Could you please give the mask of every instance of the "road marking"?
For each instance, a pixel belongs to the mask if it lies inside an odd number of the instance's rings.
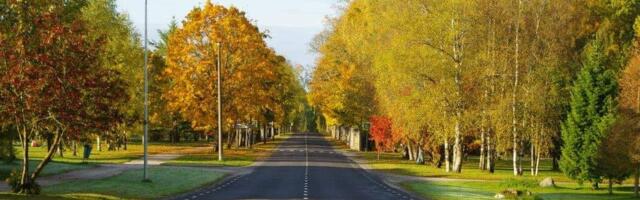
[[[304,181],[305,183],[303,189],[303,195],[304,195],[303,199],[308,199],[308,183],[309,177],[308,179],[309,173],[309,163],[308,159],[309,155],[308,144],[308,133],[305,132],[305,150],[304,148],[305,154],[305,176]]]

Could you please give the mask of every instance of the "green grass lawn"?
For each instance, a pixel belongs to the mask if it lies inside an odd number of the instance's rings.
[[[524,191],[530,191],[535,195],[522,199],[559,199],[563,200],[584,199],[634,199],[631,185],[616,185],[614,189],[614,195],[607,195],[606,183],[601,184],[601,189],[592,191],[590,182],[580,186],[559,171],[552,171],[551,160],[541,160],[539,176],[530,176],[528,161],[523,161],[524,175],[519,177],[513,177],[511,160],[500,160],[496,162],[496,171],[492,174],[478,169],[478,157],[472,157],[464,161],[462,173],[448,173],[441,169],[428,164],[422,165],[417,164],[413,161],[402,160],[400,153],[382,153],[378,161],[376,152],[359,152],[357,156],[368,161],[370,166],[375,170],[387,173],[412,176],[455,179],[439,181],[407,182],[403,183],[403,187],[420,195],[432,199],[441,199],[445,200],[454,199],[495,199],[494,195],[506,189],[513,188]],[[538,186],[539,181],[546,177],[552,177],[558,186],[554,188],[542,188]],[[625,183],[633,183],[630,179]]]
[[[269,140],[266,144],[260,143],[255,144],[252,149],[224,149],[224,161],[217,161],[217,153],[213,153],[213,149],[201,152],[193,152],[188,155],[182,156],[170,161],[163,163],[163,165],[178,166],[222,166],[235,167],[248,166],[252,164],[257,160],[268,157],[281,142],[287,139],[291,135],[278,135],[275,140]]]
[[[510,160],[498,160],[493,174],[478,169],[478,161],[476,156],[463,161],[462,173],[449,173],[445,172],[444,168],[438,168],[428,164],[423,165],[419,165],[412,161],[402,159],[400,154],[396,153],[382,153],[378,161],[376,152],[362,152],[357,154],[362,158],[368,161],[370,166],[374,169],[379,171],[410,176],[433,177],[443,178],[464,179],[499,180],[503,180],[509,178],[513,178],[512,164]],[[526,179],[541,179],[545,177],[552,177],[555,181],[566,182],[572,181],[566,177],[561,171],[552,171],[551,160],[541,160],[540,165],[539,173],[538,177],[530,175],[529,166],[527,161],[523,161],[524,175],[517,178]]]
[[[141,158],[143,154],[143,146],[140,144],[129,144],[127,150],[107,151],[106,148],[101,151],[97,151],[95,145],[92,151],[90,158],[86,163],[83,163],[82,154],[82,150],[78,148],[78,155],[73,156],[71,150],[67,149],[64,153],[64,157],[60,157],[57,153],[52,159],[52,162],[48,163],[45,167],[41,176],[53,175],[86,168],[94,167],[98,164],[117,163],[122,163]],[[151,143],[148,149],[150,154],[173,152],[183,152],[187,154],[192,154],[188,151],[194,147],[205,146],[210,145],[201,141],[200,143],[179,143],[175,144],[165,143]],[[17,160],[12,163],[8,163],[0,162],[0,180],[4,180],[13,169],[21,169],[21,159],[22,151],[17,145],[16,150]],[[36,168],[40,161],[46,154],[46,147],[42,146],[40,147],[30,147],[30,158],[32,159],[29,163],[29,168],[31,172]]]
[[[140,144],[129,144],[127,150],[108,151],[105,144],[101,151],[97,151],[97,147],[93,146],[90,158],[86,161],[89,163],[123,163],[143,157],[143,146]],[[179,143],[175,144],[167,143],[150,143],[148,147],[149,154],[152,154],[184,151],[195,147],[206,146],[210,144],[203,142],[197,143]],[[54,161],[69,163],[82,163],[83,161],[82,155],[83,151],[79,144],[77,155],[73,156],[70,148],[64,152],[64,158],[56,154],[53,158]],[[30,147],[30,157],[36,159],[45,157],[46,153],[46,149],[45,145],[40,147]],[[22,150],[17,147],[17,156],[20,157]]]
[[[225,150],[224,155],[224,161],[218,161],[217,154],[211,153],[204,153],[187,155],[179,157],[175,159],[162,164],[162,165],[177,166],[217,166],[238,167],[247,166],[252,164],[256,159],[256,154],[260,154],[255,150],[232,150]]]
[[[76,194],[54,195],[43,194],[39,195],[32,195],[28,196],[19,194],[7,193],[0,193],[0,199],[23,200],[35,200],[33,199],[42,200],[113,200],[122,199],[116,197],[104,195],[94,194]]]
[[[145,183],[141,181],[142,175],[142,169],[127,171],[119,175],[99,180],[93,180],[71,181],[43,188],[43,194],[60,196],[70,198],[74,196],[94,196],[102,198],[107,197],[133,199],[155,199],[174,195],[185,192],[216,182],[225,176],[223,173],[215,172],[204,169],[190,168],[181,168],[160,166],[150,168],[149,173],[152,183]]]
[[[95,165],[91,164],[70,163],[54,162],[50,162],[45,167],[41,174],[41,176],[53,175],[67,172],[75,170],[88,168],[95,167]],[[21,159],[12,163],[6,163],[0,162],[0,179],[3,180],[8,177],[8,176],[12,170],[21,170],[22,164]],[[40,160],[30,160],[29,165],[30,173],[34,170],[40,162]],[[4,182],[0,183],[0,184],[4,184]]]
[[[523,196],[522,199],[551,200],[597,200],[614,199],[618,200],[623,199],[635,199],[632,192],[632,187],[628,186],[614,186],[614,195],[608,195],[606,187],[598,190],[592,190],[588,184],[581,186],[574,183],[558,183],[556,188],[542,188],[537,186],[535,182],[521,186],[514,185],[512,180],[507,181],[485,182],[455,181],[431,182],[409,182],[402,184],[403,187],[424,197],[436,200],[456,200],[460,199],[479,200],[484,200],[495,199],[494,195],[503,190],[510,188],[532,192],[532,196]]]

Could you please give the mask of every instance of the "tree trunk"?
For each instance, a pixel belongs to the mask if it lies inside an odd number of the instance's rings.
[[[55,137],[52,149],[48,151],[47,155],[45,157],[39,164],[31,175],[30,180],[31,178],[32,183],[34,183],[36,179],[42,171],[46,165],[50,162],[52,158],[59,146],[61,142],[62,134],[64,133],[60,132],[55,136]]]
[[[123,144],[124,146],[123,145],[123,150],[127,151],[127,142],[128,144],[126,132],[124,132],[123,138],[124,136]]]
[[[270,131],[270,137],[274,137],[272,139],[276,138],[275,137],[274,126],[271,126]]]
[[[261,134],[261,137],[263,144],[266,144],[266,140],[267,142],[266,137],[265,130],[264,126],[261,126],[260,130]]]
[[[246,129],[245,136],[246,140],[245,141],[246,147],[250,149],[251,147],[252,138],[252,134],[250,129]]]
[[[537,176],[539,172],[540,158],[540,154],[541,154],[539,149],[538,148],[536,159],[535,170],[535,174],[533,175]]]
[[[30,188],[30,180],[28,176],[29,162],[29,145],[28,134],[25,126],[20,131],[22,136],[23,154],[23,163],[22,168],[21,181],[20,179],[21,186],[18,190],[19,193],[27,193],[29,192],[28,188]]]
[[[454,143],[453,166],[452,171],[456,173],[461,173],[462,163],[462,147],[461,130],[459,119],[455,121],[455,136]],[[458,114],[459,118],[460,114]]]
[[[486,169],[485,166],[485,131],[484,127],[481,127],[481,131],[480,129],[481,135],[480,153],[479,164],[479,169],[483,171]]]
[[[449,154],[450,156],[449,148],[448,139],[445,139],[444,142],[444,150],[445,166],[445,170],[446,172],[450,172],[450,159]]]
[[[49,133],[50,132],[45,132],[44,136],[45,138],[47,147],[47,151],[51,150],[53,146],[53,134]]]
[[[77,156],[77,141],[74,140],[72,143],[73,147],[72,154],[74,157]]]
[[[608,183],[608,194],[611,195],[613,194],[613,190],[612,189],[613,185],[613,181],[612,178],[609,178]]]
[[[517,98],[519,82],[519,42],[520,20],[520,14],[521,12],[520,7],[523,1],[519,0],[518,3],[518,12],[516,20],[515,45],[515,63],[514,80],[512,98],[512,113],[513,117],[512,121],[513,153],[513,172],[515,176],[521,175],[518,166],[518,142],[517,115]]]
[[[488,136],[487,139],[487,149],[486,168],[490,173],[494,173],[495,153],[495,151],[492,145],[490,136]]]
[[[637,167],[636,165],[634,180],[634,193],[636,197],[640,197],[640,165],[638,165]]]
[[[62,158],[64,157],[63,153],[64,149],[63,148],[64,143],[61,139],[58,143],[57,148],[57,152],[58,152],[60,157]]]
[[[232,133],[234,132],[229,131],[231,132],[227,132],[227,149],[231,149],[233,143],[233,139],[234,137]],[[231,130],[233,129],[228,129]]]
[[[518,161],[518,172],[520,176],[522,176],[524,172],[523,169],[523,163],[522,165],[524,154],[525,154],[524,149],[524,145],[521,139],[520,144],[520,150],[518,156],[519,156]]]
[[[96,138],[97,142],[97,151],[101,151],[101,141],[100,136],[97,136],[97,140]]]
[[[239,131],[240,131],[239,129],[235,129],[235,136],[236,144],[238,148],[241,146],[241,135]]]
[[[411,142],[409,142],[411,141],[407,142],[407,152],[409,152],[409,160],[413,160],[413,148],[411,148]]]
[[[537,160],[534,158],[536,157],[535,154],[535,148],[533,144],[532,144],[530,148],[530,172],[532,176],[535,176],[535,162],[533,161]]]

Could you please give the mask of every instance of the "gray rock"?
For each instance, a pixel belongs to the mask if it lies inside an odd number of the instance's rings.
[[[539,184],[540,187],[555,187],[555,183],[553,179],[551,177],[547,177],[543,179]]]

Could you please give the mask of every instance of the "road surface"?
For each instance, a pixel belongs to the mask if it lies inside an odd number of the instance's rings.
[[[175,198],[183,200],[210,199],[220,200],[233,199],[360,199],[366,200],[385,199],[411,199],[416,198],[406,193],[385,184],[377,177],[362,169],[350,159],[334,149],[321,135],[310,133],[300,133],[293,135],[281,144],[270,157],[258,164],[252,172],[230,178],[218,184],[187,194],[181,195]]]

